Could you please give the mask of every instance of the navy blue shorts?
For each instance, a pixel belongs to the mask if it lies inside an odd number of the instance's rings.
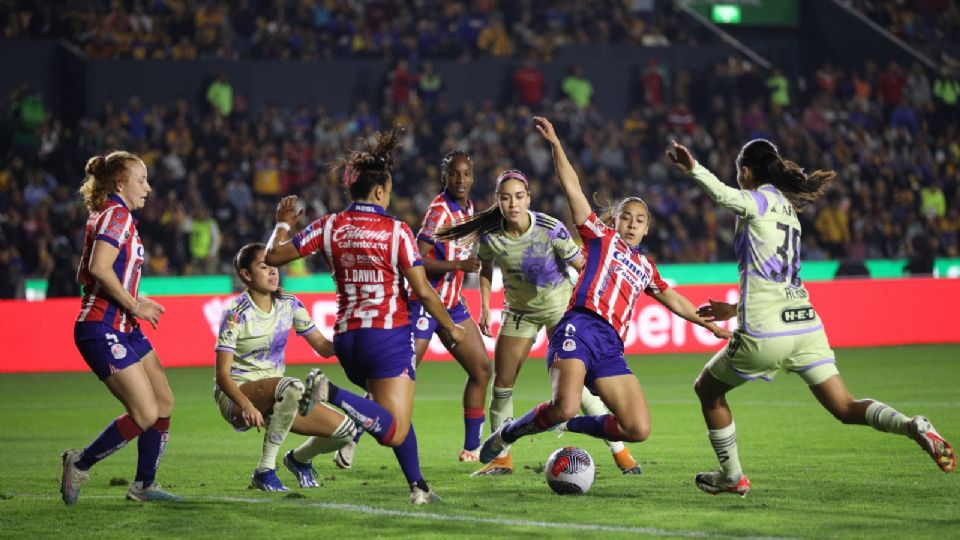
[[[127,367],[138,362],[153,349],[151,345],[139,327],[128,333],[121,332],[101,322],[93,321],[75,322],[74,337],[76,347],[87,364],[101,381]]]
[[[622,375],[633,374],[625,361],[623,343],[617,332],[607,321],[592,313],[578,310],[570,310],[565,313],[558,323],[554,332],[550,338],[547,353],[547,368],[549,369],[554,361],[561,359],[577,359],[583,362],[586,368],[585,386],[596,395],[595,383],[596,379]]]
[[[335,353],[349,380],[361,388],[366,388],[366,380],[400,377],[404,376],[415,381],[415,356],[411,331],[409,324],[395,329],[361,329],[348,331],[334,336],[333,343]]]
[[[409,301],[410,319],[414,326],[413,335],[415,339],[431,339],[438,326],[438,322],[434,319],[420,303],[415,301]],[[447,310],[455,324],[470,318],[470,313],[462,301],[455,306]]]

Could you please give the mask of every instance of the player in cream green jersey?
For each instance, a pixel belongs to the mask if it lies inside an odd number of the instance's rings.
[[[761,138],[746,143],[737,157],[737,181],[742,189],[729,188],[695,160],[685,147],[674,142],[668,156],[702,188],[710,198],[737,214],[735,244],[740,276],[740,301],[736,306],[712,300],[698,312],[709,320],[723,320],[738,316],[739,328],[727,345],[707,363],[695,384],[712,445],[720,463],[720,471],[696,474],[695,485],[710,494],[736,493],[744,496],[751,486],[739,463],[735,424],[725,394],[747,381],[759,379],[770,381],[780,368],[801,376],[819,402],[844,424],[867,424],[878,430],[907,436],[915,440],[945,473],[956,469],[956,455],[951,445],[938,434],[928,419],[922,416],[907,417],[885,404],[871,399],[854,400],[837,369],[834,353],[829,345],[822,324],[800,279],[801,227],[795,212],[820,197],[837,175],[831,171],[817,171],[807,174],[795,163],[783,159],[773,144]]]
[[[299,447],[283,457],[283,464],[296,478],[300,487],[319,487],[312,472],[312,458],[317,454],[334,452],[351,441],[356,432],[356,424],[344,415],[325,405],[307,407],[309,414],[302,416],[296,413],[304,394],[304,384],[299,379],[285,376],[284,356],[290,330],[294,329],[322,356],[333,356],[333,344],[321,335],[303,304],[294,296],[280,292],[277,268],[265,264],[265,244],[253,243],[242,247],[234,261],[238,276],[247,288],[229,304],[223,313],[216,346],[216,384],[213,395],[223,417],[238,431],[266,427],[260,461],[252,476],[252,486],[265,491],[288,491],[276,475],[276,459],[280,446],[290,431],[311,437]]]
[[[446,240],[477,240],[479,247],[481,304],[480,331],[491,338],[489,305],[494,262],[500,267],[504,286],[505,304],[495,348],[494,384],[490,410],[491,433],[501,426],[504,420],[513,416],[513,387],[523,362],[527,357],[541,328],[546,327],[549,336],[567,308],[574,283],[567,272],[568,265],[579,271],[582,264],[580,249],[563,223],[545,214],[529,210],[530,200],[528,181],[521,171],[508,170],[498,176],[496,183],[497,204],[467,220],[440,232],[437,237]],[[607,442],[617,465],[626,474],[639,474],[642,470],[622,442]],[[506,452],[473,474],[478,475],[510,474],[513,469],[511,456]],[[586,414],[605,414],[609,412],[598,397],[584,388],[581,405]]]

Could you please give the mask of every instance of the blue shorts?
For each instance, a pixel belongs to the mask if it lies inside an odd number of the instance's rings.
[[[410,318],[414,328],[413,335],[415,339],[431,339],[438,326],[438,322],[433,318],[419,302],[413,301],[409,301]],[[455,324],[470,318],[470,313],[462,301],[455,306],[447,310]]]
[[[547,368],[549,369],[554,361],[561,359],[577,359],[583,362],[586,368],[585,386],[596,395],[595,383],[596,379],[615,376],[633,374],[625,361],[623,342],[613,327],[605,320],[591,312],[574,309],[566,312],[558,323],[554,332],[550,338],[547,353]]]
[[[89,321],[75,323],[74,334],[74,340],[77,348],[84,360],[101,381],[129,366],[138,362],[153,349],[151,345],[139,327],[128,333],[121,332],[101,322]]]
[[[366,389],[366,381],[370,379],[392,378],[403,376],[415,381],[415,370],[416,360],[410,326],[406,325],[395,329],[361,329],[348,331],[334,336],[333,343],[335,353],[349,380],[359,387]]]

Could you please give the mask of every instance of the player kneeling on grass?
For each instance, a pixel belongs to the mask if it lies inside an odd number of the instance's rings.
[[[729,343],[706,364],[695,384],[711,443],[720,462],[720,470],[696,474],[694,483],[705,492],[747,494],[751,484],[742,471],[738,456],[736,427],[725,394],[747,382],[758,379],[770,381],[781,367],[800,376],[820,403],[844,424],[867,424],[880,431],[899,434],[914,439],[945,473],[956,469],[955,451],[924,416],[907,417],[882,402],[870,399],[854,400],[841,377],[821,322],[800,279],[801,225],[796,212],[821,196],[837,175],[832,171],[804,172],[797,164],[783,159],[774,145],[765,139],[755,139],[744,145],[736,159],[738,189],[725,185],[692,157],[687,148],[674,142],[667,155],[704,190],[712,200],[738,214],[734,241],[739,261],[741,290],[739,305],[712,301],[698,311],[700,315],[714,322],[738,316],[738,329]]]
[[[311,459],[318,454],[334,452],[352,440],[357,428],[354,422],[328,406],[308,407],[309,413],[303,417],[297,414],[304,391],[304,383],[298,379],[284,376],[284,354],[291,326],[323,357],[333,356],[333,345],[318,330],[303,304],[294,296],[281,292],[278,269],[265,263],[265,244],[252,242],[240,249],[234,260],[235,270],[246,288],[223,313],[217,344],[215,399],[224,418],[238,431],[266,427],[260,461],[252,476],[252,486],[265,491],[288,491],[277,475],[276,459],[280,447],[289,432],[311,436],[300,446],[283,457],[283,464],[295,477],[302,488],[318,487]]]

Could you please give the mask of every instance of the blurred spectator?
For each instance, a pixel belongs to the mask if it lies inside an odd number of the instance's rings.
[[[206,98],[213,111],[224,117],[229,117],[233,109],[233,89],[227,78],[226,73],[221,71],[217,74],[215,79],[209,87],[206,94]]]
[[[439,98],[440,93],[443,88],[443,81],[441,75],[436,72],[432,62],[424,62],[421,66],[417,84],[417,94],[422,105],[428,109],[432,109]]]
[[[561,88],[564,94],[580,109],[585,109],[590,105],[593,92],[593,85],[583,74],[582,67],[574,65],[570,67],[567,75],[561,83]]]
[[[545,79],[543,72],[537,67],[533,57],[528,56],[517,69],[514,73],[513,78],[513,88],[518,102],[533,109],[538,109],[544,99]]]
[[[387,92],[388,102],[395,107],[410,105],[413,96],[418,83],[418,78],[417,74],[410,71],[407,60],[399,60],[396,66],[388,76],[388,83]]]
[[[185,227],[189,234],[189,248],[193,273],[204,274],[218,273],[219,267],[219,251],[221,240],[221,233],[218,224],[211,216],[206,207],[201,205],[195,210],[191,219],[187,220]]]

